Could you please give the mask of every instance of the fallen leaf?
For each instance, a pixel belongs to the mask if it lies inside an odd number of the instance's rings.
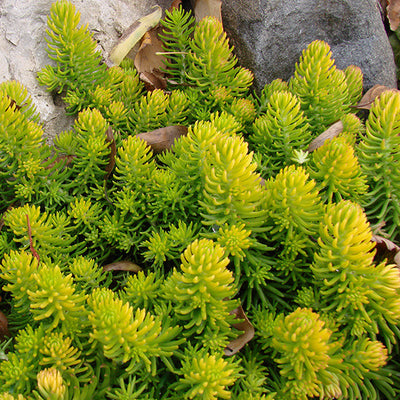
[[[173,145],[175,140],[187,134],[188,129],[186,126],[178,125],[174,125],[157,129],[152,131],[139,134],[136,136],[138,137],[147,142],[147,143],[152,149],[154,153],[160,153],[171,148]]]
[[[231,325],[235,328],[239,330],[245,332],[235,339],[231,341],[227,347],[225,348],[224,352],[226,356],[231,356],[235,354],[245,346],[254,336],[254,328],[248,319],[241,305],[234,310],[233,309],[232,314],[235,314],[236,319],[242,320],[241,322]]]
[[[51,169],[58,164],[62,162],[65,162],[65,166],[67,166],[72,163],[73,159],[77,157],[74,155],[60,155],[55,158],[54,161],[49,164],[44,168],[49,169]]]
[[[182,3],[182,1],[180,0],[174,0],[171,4],[171,5],[168,9],[169,12],[172,12],[173,8],[174,9],[180,8],[179,7]]]
[[[142,38],[148,30],[157,26],[161,18],[162,14],[162,9],[158,6],[154,6],[156,10],[134,22],[124,33],[117,43],[112,49],[108,57],[111,62],[107,64],[115,65],[119,65],[129,52]]]
[[[382,11],[386,10],[387,4],[387,0],[379,0],[380,8],[381,6],[381,11]]]
[[[9,337],[11,336],[9,331],[8,328],[8,321],[5,315],[1,310],[0,312],[0,342],[1,342],[6,338],[4,337]]]
[[[358,109],[363,109],[370,110],[371,107],[376,98],[378,98],[383,92],[388,91],[396,92],[400,92],[398,89],[395,89],[391,88],[381,85],[377,84],[367,91],[356,106],[354,107]]]
[[[389,264],[395,264],[400,268],[400,247],[388,239],[378,235],[373,235],[372,239],[376,244],[375,249],[376,247],[377,252],[375,257],[377,262],[380,262],[386,259]]]
[[[388,20],[390,25],[390,29],[395,32],[399,26],[400,22],[400,0],[387,0],[387,4],[386,11]]]
[[[313,140],[310,144],[307,150],[309,152],[311,152],[322,146],[324,144],[326,140],[331,139],[335,137],[340,134],[343,130],[343,123],[340,121],[338,121],[332,125],[326,130]]]
[[[194,14],[197,22],[207,16],[211,16],[216,18],[222,22],[221,9],[221,0],[195,0],[193,10],[194,8]]]
[[[159,74],[155,71],[151,72],[143,72],[139,74],[139,79],[144,83],[146,90],[151,91],[155,89],[160,89],[165,90],[167,87],[167,81],[165,78],[165,74],[161,72]]]
[[[139,49],[134,59],[134,63],[141,79],[150,86],[150,90],[159,89],[165,89],[167,86],[165,75],[162,70],[165,66],[164,62],[165,56],[162,54],[164,50],[162,42],[157,34],[162,30],[162,26],[158,26],[150,30],[144,35]]]
[[[110,263],[103,267],[103,272],[110,271],[124,271],[137,272],[143,269],[133,262],[127,261],[117,261],[119,262]]]

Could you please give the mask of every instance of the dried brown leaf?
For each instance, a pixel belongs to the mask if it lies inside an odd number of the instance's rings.
[[[254,336],[254,328],[247,317],[243,310],[242,305],[233,310],[232,314],[235,314],[236,319],[243,320],[237,324],[233,324],[233,327],[239,330],[245,332],[235,339],[231,341],[227,347],[225,348],[224,352],[226,356],[231,356],[235,354],[245,346]]]
[[[197,22],[207,16],[212,16],[216,18],[222,22],[221,9],[221,0],[195,0],[194,5],[194,14]]]
[[[124,271],[137,272],[143,269],[133,262],[127,261],[116,261],[118,262],[110,263],[103,267],[103,272],[110,271]]]
[[[115,65],[119,65],[121,62],[135,45],[139,42],[148,30],[157,26],[161,18],[162,14],[162,9],[158,6],[154,6],[156,9],[152,13],[145,16],[134,22],[124,33],[117,43],[110,52],[109,59],[110,62],[107,64]]]
[[[308,152],[311,152],[322,146],[324,144],[326,140],[331,139],[335,137],[340,134],[343,130],[343,123],[340,121],[338,121],[332,125],[311,142],[308,148]]]
[[[177,125],[173,125],[157,129],[152,131],[139,134],[136,136],[144,140],[145,140],[152,149],[154,153],[160,153],[171,148],[173,145],[175,140],[182,136],[186,135],[188,130],[186,126]]]
[[[396,264],[400,269],[400,252],[397,252],[393,259],[394,264]]]
[[[8,322],[7,318],[3,312],[1,310],[0,313],[0,342],[4,340],[6,338],[4,337],[9,337],[11,336],[9,331],[8,328]]]
[[[400,267],[400,247],[388,239],[378,235],[373,235],[372,239],[376,244],[375,249],[376,247],[376,256],[375,256],[377,263],[386,259],[388,263],[393,264],[393,263]]]
[[[49,164],[44,168],[48,169],[52,169],[55,165],[59,163],[64,162],[66,166],[67,166],[72,163],[72,162],[76,156],[74,155],[60,155],[55,158],[54,161]]]
[[[387,0],[387,8],[386,6],[387,17],[390,25],[390,29],[393,31],[397,30],[399,26],[400,22],[400,0]]]
[[[389,91],[396,92],[400,92],[398,89],[395,89],[391,88],[381,85],[377,84],[367,91],[356,106],[354,107],[358,109],[363,109],[370,110],[371,107],[376,98],[377,98],[384,92]]]
[[[171,5],[168,10],[170,12],[174,9],[180,8],[179,7],[182,3],[182,1],[180,0],[174,0],[171,4]]]
[[[136,55],[134,61],[135,66],[141,78],[145,77],[145,82],[149,84],[151,89],[165,89],[167,85],[165,74],[161,72],[164,67],[164,55],[160,54],[164,51],[162,42],[159,38],[158,34],[162,29],[161,25],[149,30],[143,37],[139,50]]]
[[[155,89],[160,89],[165,90],[167,87],[167,81],[165,78],[165,74],[161,72],[154,71],[152,72],[143,72],[139,74],[139,78],[144,84],[146,88],[146,90],[151,91]]]

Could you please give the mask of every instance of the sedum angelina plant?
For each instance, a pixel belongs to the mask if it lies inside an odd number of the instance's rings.
[[[169,95],[159,90],[143,95],[144,86],[131,62],[124,60],[120,66],[114,66],[108,69],[101,62],[101,56],[96,50],[97,44],[86,26],[79,27],[80,16],[73,5],[65,0],[59,0],[53,4],[48,21],[48,53],[50,58],[56,62],[56,67],[47,66],[38,73],[39,82],[50,90],[66,93],[64,99],[68,106],[68,112],[74,114],[86,108],[97,108],[108,122],[114,126],[125,135],[149,131],[160,125],[173,125],[189,119],[193,122],[193,116],[199,117],[203,115],[208,118],[211,110],[231,109],[231,114],[237,114],[242,118],[253,118],[253,102],[249,99],[243,99],[248,105],[244,108],[234,104],[230,108],[226,106],[246,94],[253,80],[253,75],[249,70],[236,66],[237,62],[221,24],[217,19],[207,18],[193,26],[193,20],[180,9],[175,9],[167,14],[164,24],[164,34],[161,35],[167,55],[166,67],[170,73],[177,89],[177,83],[181,90],[174,90]]]
[[[38,121],[38,116],[27,90],[18,82],[13,81],[0,83],[0,93],[1,97],[0,106],[0,149],[1,153],[0,162],[0,196],[1,202],[0,209],[3,213],[7,207],[17,201],[33,201],[37,198],[38,190],[43,189],[52,178],[52,171],[46,159],[50,157],[51,151],[44,141],[42,128]]]
[[[343,135],[355,135],[359,133],[361,122],[357,124],[357,117],[350,113],[351,107],[356,104],[362,93],[362,74],[359,68],[351,66],[344,71],[337,69],[331,56],[330,48],[326,42],[316,41],[309,45],[296,65],[294,77],[287,83],[278,79],[265,86],[258,98],[258,114],[253,124],[247,129],[250,133],[249,142],[257,153],[257,158],[263,178],[268,178],[277,174],[281,168],[296,162],[303,164],[306,160],[298,156],[298,151],[305,151],[314,137],[321,133],[336,121],[342,120],[343,126]]]
[[[290,89],[299,99],[311,129],[313,133],[320,133],[331,124],[336,121],[349,111],[349,106],[353,105],[360,99],[362,92],[362,74],[360,69],[353,66],[344,71],[337,69],[332,58],[332,55],[328,44],[321,41],[314,41],[304,50],[298,63],[296,64],[294,76],[290,81]]]
[[[182,257],[181,272],[174,270],[172,274],[165,282],[165,296],[172,301],[177,318],[182,321],[185,336],[204,337],[203,347],[220,347],[224,347],[229,343],[226,339],[233,335],[230,331],[231,313],[238,304],[234,301],[230,300],[236,292],[233,283],[234,279],[231,272],[226,267],[230,260],[225,257],[224,250],[221,246],[207,239],[200,240],[196,240],[183,252]],[[212,343],[216,340],[208,340],[213,337],[218,338],[216,343]]]
[[[282,168],[293,163],[294,151],[302,148],[310,138],[309,126],[303,111],[302,112],[300,102],[296,96],[287,91],[276,91],[270,95],[266,111],[260,116],[255,121],[252,128],[253,133],[249,137],[249,141],[253,144],[255,149],[262,157],[261,165],[270,166],[269,176],[275,176]]]
[[[132,60],[124,59],[119,66],[106,67],[87,26],[79,26],[80,15],[68,0],[53,3],[48,20],[48,52],[53,64],[39,71],[39,82],[62,95],[68,112],[76,117],[71,129],[59,133],[51,147],[43,140],[43,129],[29,93],[19,82],[0,82],[0,400],[80,400],[135,399],[146,400],[209,399],[305,400],[312,399],[391,400],[400,397],[399,365],[400,279],[399,268],[376,253],[370,222],[396,240],[397,233],[398,94],[385,93],[375,101],[368,117],[351,113],[362,92],[362,72],[355,66],[337,70],[327,42],[315,41],[305,49],[289,82],[278,79],[266,85],[260,93],[249,93],[253,73],[239,66],[220,22],[210,16],[198,22],[180,7],[167,11],[160,28],[168,90],[156,89],[147,93]],[[187,126],[187,134],[175,139],[173,147],[159,155],[137,134],[173,125]],[[340,118],[343,132],[312,152],[307,151],[313,139]]]
[[[379,395],[377,387],[383,388],[391,399],[394,393],[390,386],[390,371],[383,370],[377,381],[376,371],[380,370],[385,364],[387,360],[387,350],[381,342],[364,337],[354,339],[343,348],[343,337],[338,335],[337,328],[320,315],[309,308],[299,308],[289,314],[267,315],[258,314],[257,319],[259,330],[259,335],[257,339],[261,346],[261,352],[270,353],[277,364],[278,369],[274,373],[276,378],[272,383],[275,394],[274,399],[296,399],[325,398],[340,399],[345,398],[358,399],[371,397],[376,399]]]
[[[374,255],[371,229],[360,206],[349,201],[342,201],[336,204],[332,204],[327,207],[324,218],[320,225],[318,242],[320,250],[315,253],[312,269],[317,287],[319,287],[320,299],[319,303],[323,311],[334,313],[336,322],[355,335],[367,333],[374,339],[378,333],[384,337],[388,346],[396,341],[395,334],[399,331],[396,327],[400,318],[400,311],[398,297],[400,286],[400,276],[398,268],[394,265],[387,265],[383,263],[374,266],[373,259]],[[371,316],[377,313],[376,318]]]
[[[397,237],[400,224],[400,210],[398,201],[400,194],[400,178],[398,164],[400,157],[399,147],[400,115],[400,94],[387,92],[374,102],[367,120],[365,133],[361,138],[358,148],[358,152],[361,166],[367,178],[371,189],[364,204],[368,214],[374,224],[384,224],[384,230],[393,238]]]
[[[277,268],[285,279],[290,279],[296,286],[298,281],[303,281],[309,279],[308,275],[309,267],[308,262],[309,252],[312,247],[312,237],[316,234],[321,214],[323,209],[321,200],[314,180],[309,179],[309,175],[304,168],[292,165],[281,170],[275,178],[270,178],[265,184],[266,191],[265,200],[265,207],[268,211],[269,223],[271,227],[268,235],[275,247],[278,263]]]
[[[360,202],[367,191],[366,177],[362,172],[359,162],[355,154],[353,146],[348,141],[347,136],[342,136],[325,142],[324,145],[314,151],[312,155],[312,162],[309,167],[311,177],[320,183],[321,190],[324,200],[328,202],[337,201],[344,199],[351,199]]]
[[[234,116],[237,112],[244,118],[254,119],[252,112],[248,110],[253,108],[252,101],[241,99],[250,105],[240,107],[236,105],[238,98],[247,92],[253,80],[253,73],[242,67],[236,65],[238,59],[234,56],[221,22],[213,17],[206,17],[194,26],[193,19],[181,9],[176,8],[171,11],[166,11],[166,18],[160,22],[164,28],[162,36],[167,58],[166,64],[167,73],[171,75],[173,82],[187,92],[190,99],[196,103],[191,105],[192,111],[197,117],[208,116],[211,110],[229,108]]]
[[[240,372],[240,368],[237,362],[233,362],[231,358],[223,359],[221,355],[211,354],[207,353],[205,349],[201,350],[193,349],[189,348],[185,355],[180,373],[182,376],[175,387],[176,391],[184,393],[184,399],[194,399],[198,398],[214,400],[219,399],[227,399],[231,398],[231,394],[227,387],[231,386],[236,380]]]

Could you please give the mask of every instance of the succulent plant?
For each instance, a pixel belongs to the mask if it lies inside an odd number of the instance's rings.
[[[67,1],[59,1],[52,4],[48,21],[48,54],[51,59],[56,62],[57,66],[46,66],[39,74],[39,82],[45,85],[51,90],[58,89],[60,94],[64,89],[75,92],[74,99],[81,100],[76,104],[69,103],[74,112],[82,110],[86,106],[85,101],[85,94],[92,89],[100,81],[104,79],[106,69],[104,64],[101,63],[101,56],[100,52],[96,51],[96,44],[86,26],[78,27],[80,20],[80,13],[76,11],[75,6],[71,3]]]
[[[399,396],[400,278],[398,267],[377,254],[372,232],[379,229],[396,240],[399,223],[397,163],[399,94],[385,93],[375,100],[368,117],[351,113],[362,92],[362,72],[357,66],[337,70],[327,42],[315,41],[304,50],[290,82],[278,79],[266,85],[260,93],[250,93],[253,74],[239,65],[220,22],[210,16],[198,22],[180,7],[168,10],[159,30],[164,49],[167,90],[146,91],[132,60],[124,59],[119,66],[105,67],[87,26],[79,26],[80,15],[69,1],[60,0],[52,5],[48,22],[48,53],[54,64],[39,71],[39,81],[50,90],[61,92],[69,113],[77,115],[72,128],[59,134],[51,147],[45,143],[40,118],[26,89],[18,82],[0,82],[0,338],[11,336],[0,343],[0,399],[74,400],[131,399],[151,400],[208,399],[306,400],[311,399],[393,399]],[[171,125],[183,125],[187,134],[174,136],[173,145],[157,155],[149,136],[169,132]],[[311,152],[313,139],[340,118],[341,133]]]
[[[275,91],[270,96],[266,111],[260,116],[255,121],[252,128],[253,132],[249,137],[249,141],[254,142],[254,147],[263,157],[262,163],[269,166],[270,174],[264,178],[274,176],[284,167],[293,163],[292,160],[294,151],[303,147],[311,138],[307,121],[303,111],[300,110],[301,105],[297,97],[287,91]]]
[[[182,325],[185,329],[185,335],[189,336],[194,334],[198,335],[207,330],[228,333],[229,329],[230,313],[237,305],[235,301],[231,300],[235,292],[235,288],[233,284],[234,279],[231,272],[226,267],[229,261],[225,256],[223,248],[207,239],[194,241],[183,253],[181,259],[181,272],[175,269],[165,283],[165,295],[174,305],[174,311],[177,318],[182,321]]]
[[[336,68],[330,49],[328,44],[322,41],[316,40],[309,45],[303,52],[299,62],[296,64],[294,76],[290,81],[290,89],[299,99],[312,131],[316,133],[320,133],[330,125],[342,117],[345,113],[349,112],[349,106],[355,104],[361,95],[362,91],[362,85],[361,72],[359,69],[351,68],[346,73]],[[351,79],[355,74],[358,79]]]
[[[400,211],[397,200],[399,196],[399,178],[397,165],[400,155],[398,148],[399,139],[398,135],[400,124],[400,95],[397,93],[385,92],[380,98],[376,100],[372,106],[367,120],[365,133],[361,138],[358,148],[358,155],[362,169],[367,177],[370,190],[368,198],[364,203],[368,214],[371,218],[374,224],[381,224],[385,223],[385,229],[390,237],[396,237],[396,231],[400,223]]]
[[[372,234],[369,224],[361,207],[357,204],[347,201],[342,201],[337,204],[328,205],[324,218],[320,225],[318,243],[321,249],[315,253],[314,262],[311,268],[320,292],[320,307],[326,312],[334,313],[338,324],[349,330],[352,335],[358,335],[368,332],[374,339],[379,332],[385,337],[388,344],[396,341],[395,334],[391,330],[387,323],[395,323],[400,317],[397,296],[400,286],[400,275],[396,266],[383,264],[374,265],[374,244],[371,240]],[[372,316],[378,312],[379,316]]]
[[[224,359],[219,355],[206,353],[205,351],[194,351],[189,348],[185,355],[180,373],[182,376],[176,386],[175,390],[184,392],[184,398],[189,399],[206,399],[215,400],[220,398],[225,399],[231,398],[231,394],[227,388],[233,384],[239,375],[240,369],[239,365],[231,359]]]
[[[310,176],[320,184],[323,199],[328,202],[337,201],[344,199],[349,199],[360,202],[367,191],[366,177],[362,172],[361,168],[352,146],[347,141],[344,136],[325,141],[323,146],[315,150],[312,154],[312,163],[309,168]]]

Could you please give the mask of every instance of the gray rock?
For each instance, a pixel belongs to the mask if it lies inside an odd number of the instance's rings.
[[[36,78],[38,71],[50,62],[46,52],[46,24],[52,0],[0,0],[0,82],[8,80],[18,80],[27,88],[41,116],[46,137],[50,140],[61,131],[69,128],[73,121],[72,117],[67,117],[63,106],[43,87],[38,84]],[[72,2],[81,13],[81,24],[88,23],[90,29],[104,54],[108,54],[122,33],[137,19],[151,12],[151,6],[158,4],[165,8],[171,3],[167,0],[115,0],[111,1],[97,0],[73,0]]]
[[[364,88],[368,89],[377,83],[396,88],[396,68],[392,51],[383,24],[377,0],[364,0],[360,1],[348,0],[260,0],[256,1],[240,0],[223,0],[222,13],[225,28],[241,64],[251,69],[255,74],[255,85],[258,90],[276,78],[287,80],[293,75],[295,64],[298,60],[302,51],[308,44],[317,39],[326,41],[330,46],[338,68],[343,69],[352,64],[360,67],[364,75]]]

